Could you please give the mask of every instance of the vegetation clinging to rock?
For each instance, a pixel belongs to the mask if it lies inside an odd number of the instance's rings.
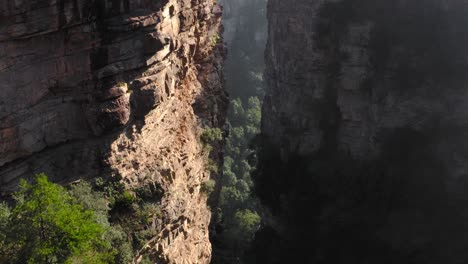
[[[73,199],[72,195],[64,188],[48,181],[47,176],[42,173],[35,177],[36,184],[30,184],[23,180],[19,191],[14,194],[16,204],[12,210],[2,205],[1,220],[2,228],[0,232],[5,239],[2,243],[0,261],[11,263],[113,263],[116,252],[112,248],[110,243],[103,238],[108,228],[101,220],[93,210],[88,209],[82,204]]]

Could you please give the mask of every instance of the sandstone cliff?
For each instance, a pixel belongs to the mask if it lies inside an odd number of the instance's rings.
[[[121,177],[128,187],[150,182],[163,188],[161,234],[151,240],[144,253],[156,256],[160,263],[209,263],[211,248],[208,238],[209,211],[206,205],[206,197],[200,193],[200,184],[210,176],[205,169],[206,156],[198,139],[203,126],[223,126],[226,100],[223,89],[222,65],[224,46],[213,41],[220,33],[221,9],[214,0],[49,0],[21,1],[8,0],[0,2],[0,190],[3,195],[15,189],[20,178],[30,179],[35,173],[44,172],[54,181],[65,183],[79,178],[108,177]],[[220,154],[215,148],[214,157]]]
[[[258,250],[268,248],[267,252],[279,252],[274,257],[267,253],[262,257],[268,263],[466,263],[468,256],[464,247],[468,241],[466,226],[467,219],[468,147],[465,140],[468,129],[467,95],[468,41],[467,17],[468,5],[465,1],[390,1],[344,0],[340,1],[270,0],[268,5],[269,37],[266,54],[267,95],[264,102],[262,131],[263,139],[260,172],[256,179],[258,193],[275,216],[267,219],[270,226],[256,237],[264,243]]]

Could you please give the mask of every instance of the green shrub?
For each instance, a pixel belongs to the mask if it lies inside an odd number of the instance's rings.
[[[204,129],[200,137],[203,144],[203,152],[208,153],[210,153],[212,149],[212,144],[217,141],[221,141],[223,139],[223,135],[222,131],[218,128],[207,128],[205,129]]]
[[[125,159],[121,156],[119,154],[118,157],[117,155],[115,159],[117,164],[123,163],[121,162]]]
[[[202,183],[201,188],[201,192],[206,194],[208,196],[212,195],[211,194],[214,190],[216,183],[214,180],[210,179]]]
[[[242,204],[244,195],[239,192],[234,186],[230,187],[231,186],[223,186],[221,190],[220,197],[219,205],[220,207],[223,211],[225,216],[232,216],[234,213],[236,208],[237,208]]]
[[[140,264],[153,264],[156,262],[152,261],[151,261],[150,257],[146,255],[144,255],[140,262]]]
[[[94,211],[97,217],[97,220],[105,225],[108,225],[108,213],[110,209],[109,203],[108,201],[101,192],[94,191],[91,185],[88,182],[82,181],[78,183],[71,186],[68,192],[75,200],[77,202],[84,206],[84,208],[90,210]]]
[[[123,87],[127,88],[128,87],[127,83],[126,83],[122,81],[118,82],[116,84],[117,87]]]
[[[245,113],[245,108],[244,110],[243,104],[240,98],[236,98],[236,99],[231,101],[230,109],[229,114],[229,122],[233,127],[237,127],[243,125],[245,122],[246,118]]]
[[[155,230],[146,229],[134,233],[133,236],[134,240],[134,247],[138,249],[140,249],[152,238],[156,235],[156,234]]]
[[[162,196],[163,196],[164,192],[162,188],[158,185],[154,183],[150,182],[152,183],[147,183],[140,186],[134,190],[136,195],[138,199],[139,200],[155,202],[159,201]]]
[[[203,146],[203,152],[205,153],[209,153],[207,154],[211,153],[211,152],[213,148],[210,144],[206,143],[204,143]]]
[[[223,172],[222,181],[222,185],[225,186],[232,186],[236,185],[237,179],[236,175],[231,171],[225,171]]]
[[[115,201],[113,205],[113,209],[121,210],[122,209],[130,209],[135,201],[135,198],[127,189],[120,194],[115,197]]]
[[[230,134],[233,139],[234,140],[238,142],[244,140],[245,136],[244,128],[242,127],[235,127],[231,129]]]
[[[236,189],[240,191],[239,192],[247,196],[250,194],[250,188],[247,182],[241,179],[236,182]]]
[[[146,225],[152,223],[152,222],[154,218],[162,218],[162,213],[160,208],[157,204],[149,203],[145,203],[138,209],[137,214],[141,223]]]
[[[10,255],[8,263],[112,263],[115,252],[112,249],[110,243],[104,240],[103,236],[106,230],[106,226],[99,222],[95,213],[74,200],[72,196],[62,187],[56,184],[49,182],[46,175],[40,174],[35,177],[36,184],[30,184],[22,180],[19,191],[15,193],[16,205],[11,212],[6,225],[9,232],[5,243]],[[3,216],[6,210],[2,209]],[[6,259],[3,255],[0,259]]]
[[[258,214],[247,209],[245,210],[241,210],[236,212],[234,217],[235,219],[236,224],[235,226],[241,234],[241,238],[246,241],[250,241],[253,237],[255,233],[258,229],[260,225],[261,218]]]
[[[105,179],[99,177],[94,180],[94,187],[99,191],[109,200],[110,204],[114,205],[116,201],[117,200],[118,200],[120,195],[125,191],[125,187],[124,184],[120,182],[117,178],[113,178]]]
[[[206,144],[211,143],[222,140],[223,138],[223,134],[220,128],[207,128],[205,129],[204,129],[201,136],[201,140]]]
[[[239,164],[238,169],[240,173],[240,175],[243,175],[247,173],[250,173],[252,169],[250,165],[246,160],[242,160]]]
[[[120,225],[114,225],[110,226],[104,236],[104,239],[112,244],[112,247],[116,250],[115,263],[130,263],[133,257],[133,249],[127,235],[123,229]]]
[[[231,167],[233,166],[234,162],[234,161],[231,157],[227,156],[226,156],[224,160],[223,166],[223,170],[226,171],[231,171]]]
[[[221,36],[218,34],[213,35],[210,39],[210,43],[213,47],[214,46],[221,40]]]
[[[6,203],[0,203],[0,263],[7,263],[7,259],[3,259],[7,254],[7,250],[6,250],[8,245],[6,242],[8,235],[7,231],[9,227],[9,223],[11,214],[11,210]]]
[[[206,166],[207,170],[212,173],[218,173],[218,167],[219,167],[217,163],[213,160],[212,159],[208,159]]]

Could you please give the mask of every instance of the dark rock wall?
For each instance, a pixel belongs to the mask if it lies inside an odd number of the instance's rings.
[[[466,223],[468,219],[468,145],[465,138],[468,133],[468,92],[467,88],[468,53],[466,49],[468,42],[468,5],[465,1],[407,0],[390,1],[344,0],[340,1],[270,0],[268,4],[269,34],[266,55],[266,79],[268,86],[263,109],[262,140],[259,172],[256,176],[258,194],[271,209],[273,216],[265,218],[268,225],[257,237],[259,250],[266,248],[275,253],[263,255],[267,264],[294,260],[306,263],[466,263],[468,255],[464,249],[468,242]]]

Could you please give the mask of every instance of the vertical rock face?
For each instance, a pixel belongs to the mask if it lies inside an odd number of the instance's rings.
[[[367,1],[343,0],[339,1],[269,0],[269,38],[266,54],[266,78],[268,85],[263,112],[263,142],[257,186],[258,194],[271,209],[274,217],[266,219],[271,227],[258,234],[258,242],[280,254],[263,256],[271,263],[295,259],[307,263],[463,263],[468,261],[468,255],[464,249],[468,238],[465,224],[467,220],[468,146],[466,142],[468,131],[468,93],[467,86],[468,54],[467,3],[463,1],[422,0],[418,1]]]
[[[25,1],[8,0],[0,2],[0,191],[4,194],[15,189],[20,178],[31,178],[35,173],[44,172],[54,181],[65,183],[80,178],[119,176],[130,187],[149,181],[162,187],[164,193],[161,203],[163,215],[161,232],[141,253],[157,255],[161,263],[209,263],[211,248],[208,238],[209,211],[206,206],[206,198],[200,194],[200,186],[209,176],[205,169],[205,155],[199,142],[199,135],[203,126],[223,126],[226,103],[225,94],[222,87],[222,61],[224,47],[211,41],[219,34],[221,10],[214,0],[45,0]]]

